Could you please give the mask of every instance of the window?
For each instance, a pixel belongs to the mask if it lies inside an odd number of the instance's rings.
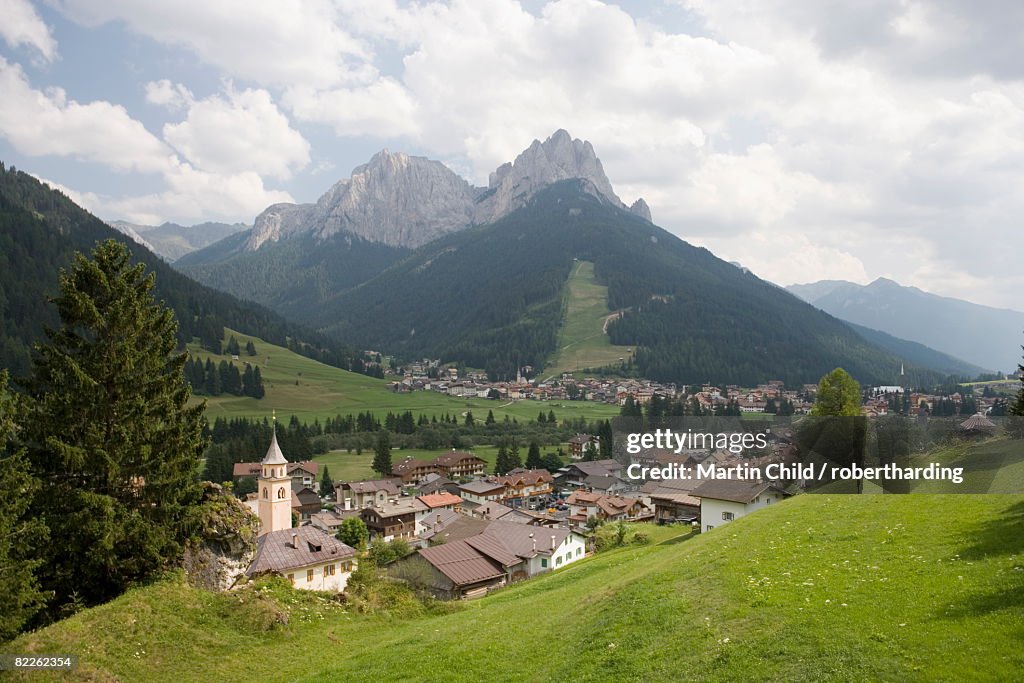
[[[307,582],[312,582],[314,573],[314,569],[308,569],[307,572]]]
[[[263,489],[263,497],[264,499],[268,499],[268,490],[265,486]]]
[[[582,553],[582,548],[579,548],[579,546],[576,550],[576,555],[577,557],[581,555]]]
[[[547,558],[542,558],[541,561],[541,567],[543,568],[547,568],[548,566],[548,562]]]
[[[734,519],[735,517],[734,513],[726,511],[722,513],[722,517],[723,521],[730,521]]]
[[[278,491],[277,498],[280,499],[284,499],[285,497],[285,490],[282,486]]]
[[[329,576],[334,576],[335,574],[335,566],[336,565],[332,564],[325,567],[325,573]]]
[[[773,499],[772,497],[767,497],[766,500],[766,505],[770,505]]]
[[[707,525],[705,529],[705,531],[708,531],[713,530],[714,526],[712,525]]]
[[[556,566],[560,566],[562,562],[562,558],[561,557],[557,557],[559,558],[556,558]]]
[[[295,575],[293,574],[288,574],[287,577],[293,586],[294,586],[295,580]]]

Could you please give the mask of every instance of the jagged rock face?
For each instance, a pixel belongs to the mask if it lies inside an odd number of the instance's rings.
[[[643,198],[638,198],[630,207],[631,212],[643,218],[649,222],[653,222],[651,212],[649,206]]]
[[[572,138],[566,130],[559,130],[542,143],[536,140],[511,163],[505,163],[489,176],[489,189],[483,195],[475,213],[476,223],[489,223],[521,207],[539,190],[561,180],[576,178],[587,180],[596,188],[597,194],[619,206],[624,206],[615,193],[590,142]]]
[[[587,191],[623,209],[627,208],[616,195],[591,144],[571,137],[565,130],[559,130],[543,142],[536,140],[512,162],[504,164],[490,175],[488,188],[475,188],[439,162],[384,150],[353,171],[352,177],[338,182],[314,204],[274,204],[258,216],[245,248],[253,251],[267,242],[285,239],[297,234],[311,233],[323,240],[342,231],[388,245],[415,248],[446,234],[477,224],[490,223],[525,205],[536,192],[558,181],[574,178],[584,180]],[[638,200],[631,210],[650,221],[650,212],[644,200]]]
[[[217,484],[204,482],[203,499],[200,508],[199,531],[186,546],[182,562],[191,585],[211,590],[226,590],[234,586],[251,564],[255,556],[258,521],[247,506]]]

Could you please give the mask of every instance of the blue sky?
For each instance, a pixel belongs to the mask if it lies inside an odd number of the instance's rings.
[[[1015,309],[1024,280],[1017,262],[1024,242],[1018,223],[1024,177],[1024,7],[1020,3],[895,0],[812,4],[795,0],[689,0],[607,3],[591,0],[462,0],[408,3],[384,0],[182,0],[172,3],[143,0],[0,0],[0,159],[43,178],[104,219],[152,222],[250,221],[271,202],[313,200],[383,147],[439,159],[476,184],[486,184],[488,172],[560,127],[592,142],[622,200],[647,199],[658,225],[780,284],[832,278],[866,283],[882,276],[938,293]]]

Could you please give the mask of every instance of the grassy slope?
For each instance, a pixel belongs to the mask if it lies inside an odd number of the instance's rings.
[[[240,361],[254,361],[259,365],[267,394],[262,400],[228,395],[207,398],[207,416],[212,420],[217,417],[268,417],[272,409],[277,409],[279,419],[289,419],[293,413],[305,421],[370,410],[382,418],[388,411],[430,415],[455,414],[460,415],[470,409],[479,420],[484,419],[489,408],[500,421],[506,415],[520,419],[534,420],[540,410],[554,410],[559,419],[583,416],[589,419],[610,417],[618,414],[618,407],[588,402],[545,402],[523,401],[508,405],[484,399],[461,399],[426,391],[396,394],[388,390],[388,382],[328,366],[242,333],[227,331],[228,337],[234,335],[243,350]],[[197,346],[189,346],[189,353],[204,360],[212,355]],[[258,355],[253,358],[243,354],[248,340],[254,341]],[[216,363],[221,359],[230,360],[229,356],[213,356]]]
[[[604,321],[611,312],[608,308],[608,288],[595,282],[594,263],[583,261],[575,265],[566,286],[563,321],[559,331],[557,353],[543,374],[556,376],[564,372],[571,372],[614,364],[621,358],[629,358],[628,347],[612,345],[604,329]]]
[[[1024,501],[1018,496],[824,496],[804,495],[736,521],[694,539],[612,551],[564,570],[499,592],[450,615],[391,619],[306,609],[301,599],[287,629],[262,634],[251,625],[262,621],[237,595],[209,595],[168,583],[137,590],[108,605],[84,613],[0,649],[10,652],[79,653],[84,661],[80,673],[101,680],[198,680],[216,674],[218,680],[339,680],[352,678],[403,681],[458,680],[857,680],[1014,679],[1024,666]]]

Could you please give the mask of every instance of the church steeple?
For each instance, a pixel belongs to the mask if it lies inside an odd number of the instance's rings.
[[[266,455],[261,462],[261,472],[258,484],[258,515],[261,523],[259,535],[292,527],[291,507],[291,479],[287,471],[288,462],[280,449],[276,436],[276,410],[273,419],[272,439]]]

